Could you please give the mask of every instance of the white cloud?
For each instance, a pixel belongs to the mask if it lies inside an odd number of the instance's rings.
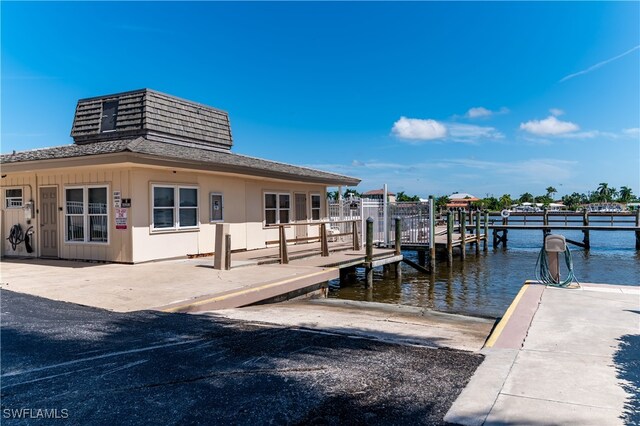
[[[625,52],[616,56],[600,62],[592,66],[591,66],[584,70],[574,73],[568,75],[562,78],[559,82],[561,83],[568,80],[580,75],[586,74],[609,63],[625,56],[635,51],[640,49],[640,45],[638,45]]]
[[[509,112],[509,108],[503,107],[496,111],[491,110],[481,106],[479,107],[474,107],[469,109],[465,115],[468,118],[479,118],[488,117],[497,114],[505,114]]]
[[[447,137],[447,128],[441,123],[432,119],[415,119],[402,116],[399,120],[395,122],[392,129],[392,133],[398,137],[403,139],[414,140],[428,140],[441,139]]]
[[[552,115],[557,117],[563,115],[564,113],[564,111],[560,109],[556,108],[551,108],[549,111]]]
[[[487,109],[483,107],[475,107],[469,109],[466,115],[470,118],[485,117],[490,116],[494,113],[492,111]]]
[[[539,136],[552,136],[565,135],[579,130],[581,128],[576,124],[571,122],[558,120],[555,116],[552,115],[542,120],[531,120],[525,123],[520,123],[520,129]]]
[[[624,134],[629,136],[636,137],[640,136],[640,128],[639,128],[635,127],[637,128],[632,128],[624,129],[623,132]]]
[[[402,139],[413,141],[448,140],[459,142],[466,142],[471,143],[476,142],[481,139],[490,139],[494,140],[504,138],[504,135],[492,127],[480,126],[468,124],[456,123],[445,123],[430,119],[419,119],[407,118],[403,116],[399,120],[395,122],[392,128],[392,134]]]
[[[447,125],[452,140],[464,142],[473,142],[479,139],[501,139],[505,136],[493,127],[489,127],[457,123],[452,123]]]

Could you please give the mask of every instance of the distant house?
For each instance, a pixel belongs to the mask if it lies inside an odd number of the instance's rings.
[[[362,194],[362,198],[365,198],[377,200],[383,200],[384,198],[384,189],[377,189],[375,190],[371,190],[366,192]],[[387,193],[387,201],[390,202],[395,202],[396,200],[396,194],[389,191]]]
[[[480,199],[471,194],[465,193],[454,193],[448,196],[450,202],[445,205],[449,208],[457,209],[459,208],[469,210],[473,202],[480,201]]]
[[[319,220],[327,217],[326,190],[328,186],[356,186],[360,179],[232,153],[232,134],[227,112],[147,89],[79,100],[71,132],[74,144],[5,154],[0,157],[2,169],[1,248],[3,255],[12,255],[136,263],[214,251],[216,223],[229,223],[233,251],[265,248],[266,241],[278,239],[278,231],[269,224],[298,223]],[[18,224],[25,230],[33,225],[33,253],[26,253],[22,243],[14,250],[6,239],[12,226]],[[286,229],[288,237],[318,233],[318,226],[301,225]]]

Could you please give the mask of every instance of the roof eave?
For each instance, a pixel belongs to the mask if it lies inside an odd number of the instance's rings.
[[[113,153],[96,154],[79,157],[70,157],[14,162],[1,164],[3,173],[17,173],[59,168],[101,165],[112,165],[122,163],[132,163],[179,168],[185,168],[250,176],[324,185],[331,186],[343,185],[348,186],[355,186],[360,183],[360,179],[347,176],[326,177],[306,176],[289,173],[221,163],[215,163],[195,160],[175,159],[148,154],[126,151]]]

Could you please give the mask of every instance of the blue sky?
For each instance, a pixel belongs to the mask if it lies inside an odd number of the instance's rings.
[[[561,194],[593,190],[601,181],[618,188],[624,184],[640,194],[640,3],[504,3],[265,3],[128,3],[15,3],[2,1],[1,116],[2,152],[67,144],[77,99],[146,87],[221,108],[230,113],[235,152],[357,176],[364,180],[357,190],[375,189],[388,182],[390,189],[425,196],[467,191],[478,196],[531,193],[542,195],[550,184]]]

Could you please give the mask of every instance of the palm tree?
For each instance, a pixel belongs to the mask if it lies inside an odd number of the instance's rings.
[[[501,206],[504,208],[509,208],[513,203],[513,202],[509,194],[504,194],[504,195],[500,197],[499,201]]]
[[[558,193],[557,192],[556,188],[550,186],[546,188],[547,194],[550,198],[552,198],[552,194]]]
[[[611,201],[610,200],[611,192],[611,188],[609,188],[608,183],[604,182],[600,183],[596,191],[602,198],[605,202]]]
[[[634,199],[632,189],[626,186],[622,186],[620,189],[619,194],[619,201],[625,203],[627,203]]]
[[[519,201],[520,203],[529,202],[533,202],[534,200],[534,196],[530,193],[526,192],[521,195],[520,194]]]

